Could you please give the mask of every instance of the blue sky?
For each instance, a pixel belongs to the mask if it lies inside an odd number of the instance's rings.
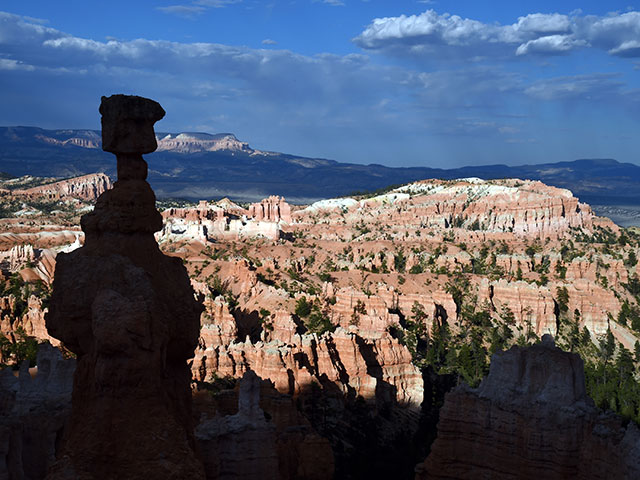
[[[259,2],[251,0],[133,1],[90,2],[0,1],[0,125],[33,125],[48,128],[99,128],[99,96],[115,93],[137,94],[157,99],[168,113],[156,128],[161,131],[232,132],[255,148],[351,162],[406,166],[448,167],[494,163],[523,164],[590,158],[611,158],[640,164],[638,125],[640,115],[640,9],[627,2],[537,2],[307,0]]]

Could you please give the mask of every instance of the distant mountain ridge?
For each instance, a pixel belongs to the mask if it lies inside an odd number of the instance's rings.
[[[158,151],[173,151],[179,153],[193,153],[222,150],[255,152],[246,142],[241,142],[231,133],[212,134],[200,132],[187,132],[175,133],[157,132]],[[71,129],[53,130],[47,130],[36,127],[0,127],[0,133],[6,141],[22,144],[30,142],[40,142],[46,144],[60,146],[75,146],[90,149],[101,149],[101,132],[97,130],[75,130]]]
[[[158,151],[172,151],[178,153],[197,153],[207,151],[217,151],[221,150],[238,151],[242,151],[250,153],[255,152],[249,147],[248,143],[239,141],[234,135],[229,133],[215,134],[211,134],[196,132],[185,132],[177,134],[169,133],[159,133],[156,135],[158,143]]]
[[[640,205],[640,166],[608,159],[590,159],[533,165],[508,166],[504,165],[471,166],[452,169],[421,167],[389,167],[375,164],[363,165],[256,150],[230,133],[211,134],[196,132],[170,133],[158,132],[158,151],[149,157],[149,180],[159,197],[179,197],[191,199],[217,198],[227,196],[236,200],[252,201],[273,194],[283,195],[293,203],[308,203],[319,199],[347,195],[355,191],[367,191],[428,178],[448,179],[474,177],[487,179],[512,178],[539,180],[550,185],[570,189],[583,202],[607,205]],[[49,130],[33,127],[0,127],[0,170],[13,175],[27,175],[67,177],[102,171],[115,178],[115,162],[113,156],[102,151],[100,131],[67,129]]]

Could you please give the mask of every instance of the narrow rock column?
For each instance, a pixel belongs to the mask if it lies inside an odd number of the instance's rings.
[[[162,217],[155,207],[155,196],[147,181],[147,164],[141,154],[153,152],[157,147],[153,125],[166,114],[157,102],[137,96],[116,95],[101,99],[103,149],[117,155],[118,182],[98,198],[94,211],[82,217],[85,245],[71,253],[58,255],[50,307],[46,322],[49,333],[77,355],[70,425],[64,435],[62,451],[49,473],[48,479],[151,479],[204,479],[203,466],[196,456],[191,407],[190,372],[187,362],[193,355],[199,336],[199,319],[202,307],[195,299],[186,270],[179,259],[162,255],[152,234],[162,229]]]

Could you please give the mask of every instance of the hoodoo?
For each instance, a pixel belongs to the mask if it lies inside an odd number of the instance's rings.
[[[598,410],[586,392],[583,362],[579,355],[559,350],[550,335],[543,335],[541,343],[528,347],[515,346],[492,357],[490,373],[476,390],[462,384],[448,393],[439,414],[438,435],[426,460],[417,466],[415,480],[438,479],[540,479],[625,479],[640,478],[640,432],[635,424],[625,422],[620,416]]]
[[[153,234],[162,229],[162,218],[155,206],[155,196],[147,181],[147,164],[141,155],[157,149],[153,125],[166,114],[157,102],[137,96],[115,95],[101,98],[103,149],[116,155],[118,178],[113,187],[98,198],[94,211],[84,216],[81,223],[86,239],[83,247],[68,254],[59,254],[49,313],[46,318],[47,330],[77,356],[70,424],[64,436],[62,452],[49,472],[49,479],[100,479],[123,478],[204,479],[203,467],[195,454],[190,385],[191,375],[187,362],[192,356],[198,340],[201,305],[196,301],[187,273],[180,260],[161,254]]]

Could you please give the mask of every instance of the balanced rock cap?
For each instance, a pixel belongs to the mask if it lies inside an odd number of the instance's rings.
[[[156,150],[157,144],[153,127],[155,123],[164,117],[165,111],[158,102],[142,97],[118,94],[107,97],[102,97],[99,111],[102,116],[102,149],[115,154],[141,154],[150,153]]]

